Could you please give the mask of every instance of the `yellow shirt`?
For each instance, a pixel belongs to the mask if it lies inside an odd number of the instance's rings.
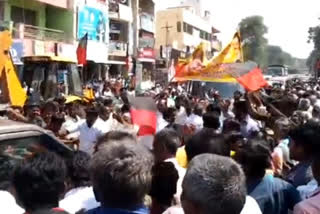
[[[186,168],[188,167],[188,162],[186,153],[184,145],[183,147],[178,148],[176,155],[176,158],[178,163],[181,167]]]
[[[185,149],[185,146],[178,148],[176,155],[176,158],[178,163],[181,167],[186,168],[188,167],[188,163],[187,156]],[[235,152],[233,151],[231,151],[230,154],[231,157],[234,157],[235,156]]]

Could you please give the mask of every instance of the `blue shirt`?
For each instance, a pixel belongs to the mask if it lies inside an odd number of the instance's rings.
[[[311,166],[311,161],[304,161],[306,162],[301,162],[290,170],[290,171],[286,177],[286,180],[291,183],[296,187],[308,184],[313,178],[313,176]]]
[[[301,201],[299,193],[291,184],[278,178],[276,178],[271,175],[267,175],[261,180],[257,180],[248,182],[247,186],[248,190],[248,194],[256,200],[263,214],[288,214],[288,209],[292,210],[295,205]]]
[[[149,209],[142,205],[141,206],[137,206],[137,207],[131,210],[122,209],[110,208],[104,207],[100,207],[87,211],[86,214],[149,214]]]

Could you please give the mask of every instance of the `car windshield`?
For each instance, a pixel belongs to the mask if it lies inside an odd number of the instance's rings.
[[[281,67],[269,67],[267,70],[266,75],[277,76],[283,76],[283,68]]]

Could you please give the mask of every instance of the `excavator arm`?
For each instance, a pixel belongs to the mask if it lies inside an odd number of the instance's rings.
[[[22,87],[18,77],[9,51],[12,43],[11,35],[9,31],[2,31],[0,34],[0,84],[1,94],[2,100],[8,100],[11,106],[16,106],[23,107],[27,98],[26,93]]]

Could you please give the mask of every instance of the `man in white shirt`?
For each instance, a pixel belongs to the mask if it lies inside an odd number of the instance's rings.
[[[195,126],[196,131],[198,131],[202,129],[203,127],[203,120],[202,115],[204,111],[203,107],[200,105],[196,105],[195,109],[194,107],[194,111],[186,120],[186,125],[191,125]]]
[[[188,115],[187,114],[185,107],[183,106],[184,102],[183,98],[181,97],[177,97],[176,100],[176,107],[178,111],[176,115],[175,123],[181,125],[185,125]]]
[[[234,110],[236,119],[240,122],[240,126],[241,132],[242,135],[247,138],[250,137],[253,133],[258,132],[260,131],[259,124],[254,120],[250,117],[248,110],[246,101],[239,101],[234,104]]]
[[[10,214],[21,214],[25,213],[24,209],[17,205],[16,202],[15,198],[9,192],[0,190],[0,197],[1,213]]]
[[[166,105],[166,100],[162,99],[161,101],[160,99],[157,105],[158,110],[156,114],[157,116],[157,123],[156,132],[158,132],[165,128],[165,127],[169,125],[169,123],[163,118],[163,114],[167,109]]]
[[[246,196],[246,201],[244,206],[240,214],[262,214],[262,213],[258,204],[255,200],[255,199],[250,196]],[[184,214],[183,208],[178,206],[176,207],[171,207],[164,212],[163,214]]]
[[[92,155],[94,150],[94,146],[99,137],[103,136],[103,135],[109,131],[109,127],[107,127],[105,123],[98,117],[98,110],[93,107],[86,110],[86,120],[78,124],[79,125],[69,132],[73,133],[79,131],[80,135],[79,136],[80,145],[79,146],[79,150],[82,151],[86,152],[91,155]]]
[[[70,213],[75,213],[83,209],[86,211],[100,206],[100,203],[96,201],[92,185],[91,185],[89,169],[90,156],[87,153],[80,151],[75,152],[71,160],[69,160],[68,168],[69,174],[70,185],[72,189],[68,191],[65,195],[64,199],[59,202],[59,207]]]

